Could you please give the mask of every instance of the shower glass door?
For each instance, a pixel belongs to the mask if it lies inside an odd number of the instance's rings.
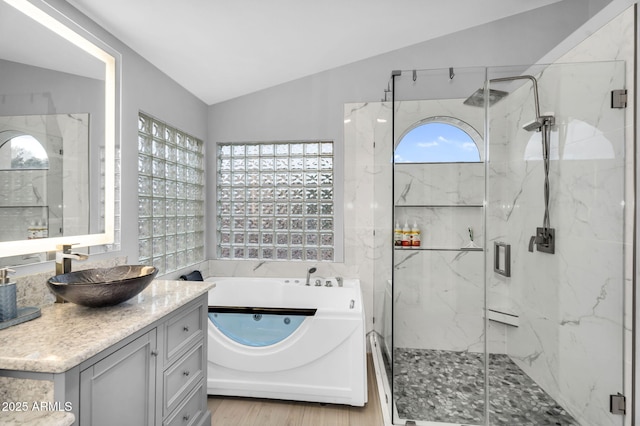
[[[392,227],[400,229],[392,253],[391,293],[392,333],[384,339],[391,348],[392,419],[395,425],[413,421],[420,425],[543,425],[622,426],[626,417],[610,412],[610,395],[625,393],[624,370],[625,327],[624,306],[625,282],[631,283],[631,241],[625,242],[625,235],[632,235],[627,197],[631,197],[632,162],[625,160],[625,110],[611,107],[611,91],[625,88],[625,64],[620,61],[539,66],[395,71],[392,102],[393,204]],[[402,239],[414,239],[418,228],[420,245],[403,244]]]
[[[610,394],[624,393],[623,366],[625,231],[625,110],[611,107],[611,91],[625,87],[624,62],[601,62],[538,66],[525,69],[509,67],[488,69],[488,91],[503,97],[488,107],[488,138],[486,240],[486,279],[487,291],[490,425],[545,424],[614,426],[623,424],[624,416],[610,413]],[[545,136],[544,116],[553,122]]]

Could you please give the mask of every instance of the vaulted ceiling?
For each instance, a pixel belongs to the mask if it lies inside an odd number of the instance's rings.
[[[340,66],[550,4],[560,0],[325,0],[314,2],[305,0],[67,0],[72,4],[189,91],[209,105]]]

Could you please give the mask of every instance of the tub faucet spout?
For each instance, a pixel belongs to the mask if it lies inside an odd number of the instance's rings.
[[[306,280],[305,285],[308,286],[310,285],[310,277],[312,273],[316,272],[316,267],[311,267],[307,272]]]

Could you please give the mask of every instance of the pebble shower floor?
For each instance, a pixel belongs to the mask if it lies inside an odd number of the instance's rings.
[[[396,348],[394,352],[394,396],[399,416],[404,419],[482,425],[484,421],[484,393],[483,354],[477,353],[415,349]],[[579,426],[576,421],[506,355],[498,354],[489,354],[490,405],[490,425],[503,426],[542,426],[546,425],[561,426]]]

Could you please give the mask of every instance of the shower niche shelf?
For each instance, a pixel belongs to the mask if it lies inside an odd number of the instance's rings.
[[[458,208],[462,207],[475,208],[481,208],[485,206],[482,204],[396,204],[395,207],[398,208]]]
[[[410,227],[415,223],[421,231],[421,245],[417,247],[410,247],[394,246],[395,250],[404,251],[408,250],[429,251],[452,251],[456,252],[473,251],[483,252],[483,248],[471,243],[473,238],[478,242],[482,241],[483,217],[483,211],[484,205],[479,203],[451,204],[440,203],[424,204],[414,203],[410,204],[395,204],[395,221],[401,228],[405,223]],[[470,237],[470,230],[476,235]]]
[[[472,248],[457,248],[435,247],[394,247],[394,250],[401,251],[445,251],[464,252],[468,251],[477,252],[481,252],[484,250],[482,247]]]

